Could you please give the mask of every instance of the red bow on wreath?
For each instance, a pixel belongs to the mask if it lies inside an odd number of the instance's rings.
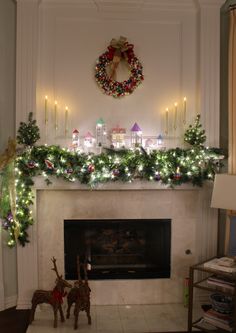
[[[110,78],[113,80],[116,74],[116,70],[120,62],[121,58],[123,58],[128,61],[129,61],[131,57],[133,57],[134,54],[133,49],[134,45],[132,44],[128,44],[127,39],[126,37],[120,36],[119,40],[113,39],[111,40],[110,45],[108,48],[109,51],[108,56],[109,59],[112,60],[111,71]]]

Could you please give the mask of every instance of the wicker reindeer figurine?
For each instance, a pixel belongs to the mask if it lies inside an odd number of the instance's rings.
[[[75,282],[74,286],[68,294],[67,298],[68,304],[67,314],[67,318],[69,318],[70,314],[70,310],[73,303],[75,303],[74,313],[75,317],[74,325],[74,329],[78,329],[78,320],[79,312],[81,311],[85,311],[87,315],[88,320],[88,324],[91,325],[90,304],[90,294],[91,290],[89,287],[88,283],[87,268],[87,263],[85,259],[85,263],[80,263],[80,260],[78,255],[77,257],[77,265],[78,277],[78,281]],[[84,281],[82,280],[80,272],[81,268],[83,269],[84,273]]]
[[[52,260],[53,264],[54,267],[51,269],[55,271],[57,277],[56,281],[56,285],[53,290],[48,291],[42,290],[36,290],[33,295],[32,300],[32,306],[30,316],[30,322],[31,324],[34,319],[35,313],[36,308],[38,304],[46,303],[51,305],[53,307],[54,315],[54,328],[58,327],[57,326],[57,314],[59,309],[61,320],[61,322],[64,322],[65,320],[62,308],[63,299],[66,295],[67,294],[63,291],[66,287],[70,288],[72,287],[67,281],[62,278],[62,274],[60,276],[57,269],[56,260],[53,256]]]

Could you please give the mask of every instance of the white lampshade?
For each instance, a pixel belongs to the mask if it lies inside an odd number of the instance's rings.
[[[217,208],[231,210],[235,210],[236,212],[236,175],[222,174],[217,174],[215,177],[213,191],[212,196],[211,207],[213,208]]]

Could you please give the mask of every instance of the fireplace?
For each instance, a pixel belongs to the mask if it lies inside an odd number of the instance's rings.
[[[24,248],[18,247],[18,286],[19,290],[18,305],[19,309],[31,307],[32,292],[36,289],[50,289],[55,280],[55,273],[51,269],[51,259],[54,255],[57,259],[59,272],[65,277],[65,261],[71,260],[68,253],[65,258],[64,237],[64,225],[69,222],[76,224],[84,221],[85,225],[89,221],[99,222],[106,221],[134,222],[151,220],[154,224],[159,224],[161,218],[165,223],[171,220],[171,253],[170,257],[171,267],[171,278],[155,278],[147,280],[139,278],[127,279],[116,278],[111,279],[89,280],[92,291],[91,303],[96,305],[139,304],[153,304],[176,303],[182,302],[183,296],[183,279],[188,276],[189,266],[199,261],[215,255],[217,247],[217,212],[209,209],[211,197],[211,187],[207,186],[201,189],[185,185],[175,190],[166,188],[156,183],[144,183],[136,182],[129,184],[117,183],[107,184],[92,191],[83,185],[62,182],[57,180],[49,189],[41,179],[35,179],[35,199],[33,209],[37,223],[29,229],[31,242]],[[191,254],[186,254],[187,249],[191,249]],[[72,265],[76,262],[71,256]],[[66,263],[67,274],[70,273]],[[197,246],[201,242],[201,247]]]
[[[123,279],[170,278],[170,273],[171,228],[171,219],[124,219],[120,220],[114,219],[109,219],[105,220],[64,220],[64,241],[65,263],[65,275],[66,279],[77,280],[76,258],[79,254],[81,259],[86,257],[91,265],[91,269],[88,273],[90,280]]]

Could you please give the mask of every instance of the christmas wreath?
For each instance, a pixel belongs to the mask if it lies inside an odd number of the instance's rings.
[[[95,78],[98,84],[105,93],[116,98],[119,97],[131,94],[142,82],[144,79],[143,73],[143,69],[142,65],[138,59],[135,55],[133,49],[134,45],[128,43],[126,37],[120,37],[120,40],[113,39],[108,47],[108,50],[99,57],[96,63],[95,70]],[[130,68],[130,75],[128,79],[122,82],[116,81],[115,79],[117,67],[122,59],[126,61]],[[107,69],[110,65],[110,73],[109,75]]]

